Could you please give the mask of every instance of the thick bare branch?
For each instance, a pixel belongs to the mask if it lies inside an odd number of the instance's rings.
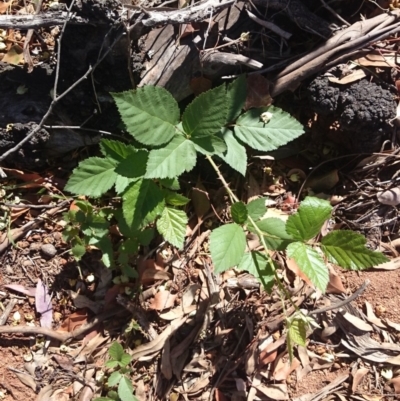
[[[36,15],[35,14],[23,15],[0,15],[0,28],[5,29],[37,29],[43,27],[56,26],[64,24],[68,18],[68,11],[62,11],[60,12],[47,12]],[[76,24],[86,24],[90,21],[87,19],[74,15],[70,17],[69,23]]]

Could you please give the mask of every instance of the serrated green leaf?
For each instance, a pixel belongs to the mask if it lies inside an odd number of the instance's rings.
[[[94,197],[99,197],[110,189],[114,184],[117,178],[117,175],[114,170],[116,166],[116,162],[114,160],[107,158],[91,157],[79,163],[77,168],[74,169],[72,174],[65,187],[66,191],[79,195],[84,195]]]
[[[172,191],[166,190],[164,190],[165,198],[165,200],[168,205],[175,206],[185,206],[190,200],[190,199],[178,193]]]
[[[129,178],[139,178],[144,176],[146,172],[147,162],[148,162],[149,152],[145,150],[139,150],[129,155],[118,164],[115,169],[115,172],[120,175]]]
[[[307,333],[307,324],[301,319],[293,319],[290,323],[288,328],[288,332],[292,342],[301,346],[306,346]]]
[[[149,157],[147,165],[147,171],[145,177],[148,178],[173,178],[178,176],[185,172],[192,170],[196,163],[196,152],[194,144],[189,140],[186,139],[182,136],[177,136],[167,145],[161,149],[153,150],[149,153]]]
[[[107,392],[107,398],[108,396],[111,400],[115,401],[119,401],[118,393],[116,391],[112,390],[111,390]]]
[[[246,222],[248,215],[247,207],[244,203],[240,201],[241,202],[235,202],[231,207],[231,213],[233,221],[238,224],[243,224]]]
[[[118,175],[115,184],[115,189],[117,193],[117,194],[121,195],[129,185],[130,184],[135,181],[137,180],[135,179],[133,179],[121,176],[122,175]]]
[[[267,198],[263,197],[259,198],[252,201],[247,204],[248,215],[255,221],[259,220],[260,218],[264,216],[267,210],[266,206],[266,202]]]
[[[210,249],[211,255],[214,265],[214,269],[216,273],[220,273],[239,264],[243,256],[246,246],[246,237],[242,227],[235,223],[227,224],[212,231],[210,238]]]
[[[387,262],[388,258],[381,253],[371,250],[366,247],[366,241],[365,237],[352,231],[344,230],[340,230],[336,231],[333,231],[324,237],[321,242],[321,249],[327,257],[329,261],[341,267],[353,270],[358,270],[378,265]]]
[[[124,218],[130,230],[136,230],[142,226],[144,226],[153,221],[161,212],[164,205],[164,196],[162,191],[152,180],[140,179],[129,186],[123,196],[123,202],[122,209]]]
[[[180,190],[180,186],[179,181],[176,176],[175,178],[170,178],[160,179],[160,182],[163,187],[173,190],[178,191],[176,190]]]
[[[264,285],[264,289],[269,293],[275,282],[275,278],[274,273],[271,269],[267,262],[266,256],[261,253],[256,251],[252,251],[244,254],[240,262],[236,268],[240,271],[246,271],[253,275],[253,276],[261,281]],[[263,279],[260,279],[259,271],[261,272]]]
[[[329,271],[324,261],[317,251],[302,242],[295,242],[287,245],[287,256],[294,259],[300,269],[321,292],[325,293],[329,280]]]
[[[234,128],[234,133],[236,137],[254,149],[262,151],[269,151],[274,150],[287,143],[295,139],[305,132],[301,124],[289,114],[274,106],[270,106],[266,108],[252,109],[239,117]],[[264,123],[261,119],[262,113],[269,111],[273,116],[268,123]]]
[[[107,157],[119,162],[123,160],[130,154],[136,151],[135,147],[131,145],[127,145],[120,141],[113,140],[107,139],[102,139],[100,142],[100,149],[103,156]]]
[[[111,368],[115,368],[120,366],[120,362],[115,360],[110,360],[105,363],[105,366]]]
[[[112,359],[119,361],[121,360],[123,353],[124,355],[124,350],[121,344],[117,342],[114,342],[110,347],[108,351],[109,354]]]
[[[227,147],[225,141],[221,138],[215,135],[211,136],[203,137],[192,137],[191,140],[194,144],[196,151],[197,151],[205,155],[220,155],[227,151]]]
[[[313,197],[306,197],[301,203],[299,208],[296,213],[290,216],[289,217],[286,224],[286,231],[294,238],[298,240],[307,241],[315,237],[320,231],[323,225],[330,217],[333,209],[329,202],[324,200]]]
[[[268,249],[275,250],[285,250],[288,245],[295,240],[286,232],[285,227],[285,222],[278,218],[267,218],[262,220],[255,222],[257,227],[262,233]],[[257,233],[254,227],[250,224],[248,224],[248,228],[252,233]]]
[[[121,358],[120,363],[121,361],[121,366],[124,367],[125,367],[130,363],[132,359],[131,355],[130,355],[126,353],[124,353]]]
[[[116,386],[118,384],[122,377],[121,373],[118,371],[114,371],[109,377],[107,382],[110,387]]]
[[[100,239],[97,244],[97,247],[101,250],[102,254],[102,261],[107,268],[110,268],[114,266],[114,257],[113,246],[110,238],[108,236]]]
[[[140,244],[147,247],[154,238],[155,234],[155,229],[152,227],[151,227],[138,232],[137,237]]]
[[[71,249],[72,253],[75,258],[75,259],[79,261],[83,256],[86,252],[86,247],[80,244],[75,244]]]
[[[245,147],[240,144],[233,135],[232,131],[227,128],[223,128],[222,131],[223,137],[227,147],[227,151],[226,154],[219,154],[218,156],[222,158],[230,167],[237,171],[245,177],[247,166],[247,155]]]
[[[234,121],[240,114],[244,106],[246,98],[247,90],[247,85],[246,76],[247,75],[243,74],[227,86],[227,92],[226,96],[227,100],[227,114],[226,123],[230,123]]]
[[[152,146],[158,146],[168,142],[172,139],[175,134],[175,126],[179,120],[179,108],[177,103],[171,94],[163,88],[155,86],[146,86],[135,90],[112,94],[122,119],[125,124],[128,131],[136,140],[144,144]]]
[[[182,119],[182,127],[186,134],[193,138],[198,138],[213,135],[217,133],[225,123],[227,113],[226,96],[226,90],[225,85],[222,85],[213,89],[203,93],[198,96],[188,105],[183,114]]]
[[[182,249],[184,244],[184,239],[186,232],[186,228],[188,221],[186,213],[181,210],[178,210],[167,206],[165,207],[161,216],[157,221],[157,229],[162,236],[170,243],[179,249]]]
[[[121,401],[138,401],[138,400],[133,394],[133,387],[131,381],[125,376],[124,375],[119,383],[118,390],[118,396],[120,397]]]

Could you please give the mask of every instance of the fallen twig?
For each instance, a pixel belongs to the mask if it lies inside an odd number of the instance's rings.
[[[54,216],[62,210],[69,204],[70,200],[66,200],[61,202],[58,206],[54,207],[50,210],[40,215],[33,220],[28,222],[24,226],[14,229],[10,230],[9,232],[4,234],[4,238],[0,245],[0,253],[6,250],[10,243],[13,243],[19,239],[28,232],[28,231],[38,227],[41,223],[50,217]]]
[[[118,307],[106,311],[93,318],[93,320],[81,326],[75,330],[71,332],[58,332],[50,328],[43,327],[21,326],[8,326],[0,327],[0,334],[17,334],[37,334],[45,336],[57,340],[61,342],[65,342],[84,334],[94,328],[98,324],[109,318],[113,317],[120,312],[122,308]]]

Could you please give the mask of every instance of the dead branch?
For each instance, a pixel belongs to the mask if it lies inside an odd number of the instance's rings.
[[[390,14],[385,14],[363,21],[358,22],[338,33],[319,48],[303,57],[290,65],[281,72],[272,80],[273,86],[271,96],[275,97],[286,90],[294,90],[303,80],[312,75],[338,63],[352,55],[362,52],[364,48],[376,41],[384,39],[396,32],[400,31],[400,22],[397,22],[400,17],[400,10],[397,10]]]
[[[0,28],[5,29],[37,29],[42,27],[59,26],[64,24],[68,19],[68,11],[63,11],[61,12],[47,12],[36,15],[35,14],[23,15],[0,15]],[[90,20],[75,15],[71,15],[69,22],[75,24],[88,24]]]
[[[215,0],[206,0],[193,6],[182,9],[170,11],[148,11],[143,8],[140,9],[148,16],[142,20],[142,24],[147,27],[159,26],[171,24],[185,24],[193,22],[199,22],[209,18],[218,12],[233,5],[236,0],[227,0],[223,1]]]

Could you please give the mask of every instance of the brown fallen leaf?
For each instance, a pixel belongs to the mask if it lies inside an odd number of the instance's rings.
[[[187,317],[183,317],[174,321],[160,334],[153,341],[141,345],[129,352],[133,360],[139,360],[142,358],[146,358],[149,356],[155,356],[163,348],[166,341],[176,330],[186,322]]]
[[[5,2],[0,3],[0,14],[5,14],[11,5],[12,5],[13,1],[14,0],[9,0],[11,1]]]
[[[177,294],[171,294],[169,291],[161,289],[155,294],[154,298],[151,301],[149,305],[149,309],[156,310],[162,310],[171,308],[174,304],[177,297]]]
[[[360,368],[359,367],[353,376],[352,391],[354,394],[357,390],[357,388],[366,374],[370,371],[369,370],[368,368]]]
[[[369,54],[356,60],[356,64],[357,63],[363,66],[370,67],[389,67],[396,68],[397,60],[397,56],[394,54],[384,54],[386,55],[378,54]]]
[[[331,77],[327,77],[330,82],[343,85],[358,81],[366,76],[365,70],[361,69],[356,69],[358,70],[354,70],[351,74],[347,75],[342,78]]]
[[[342,294],[346,292],[346,290],[344,287],[341,279],[330,265],[329,270],[329,281],[328,283],[326,292],[329,294]]]
[[[388,384],[392,384],[394,388],[396,394],[400,394],[400,376],[398,376],[396,377],[391,379],[386,383]]]
[[[281,400],[288,400],[289,398],[287,386],[286,384],[275,384],[265,385],[261,383],[257,385],[254,385],[255,388],[266,396],[268,397],[268,399],[276,400],[280,401]]]
[[[301,365],[299,360],[296,358],[294,358],[291,364],[287,361],[283,363],[283,366],[278,363],[273,373],[273,376],[274,380],[281,381],[286,381],[287,377],[295,370]]]
[[[19,45],[15,44],[10,49],[4,56],[1,61],[8,63],[8,64],[17,65],[22,64],[24,60],[23,51],[23,50]]]
[[[252,108],[266,107],[272,104],[272,99],[269,90],[270,82],[260,74],[252,74],[247,77],[247,94],[245,104],[245,110]]]

